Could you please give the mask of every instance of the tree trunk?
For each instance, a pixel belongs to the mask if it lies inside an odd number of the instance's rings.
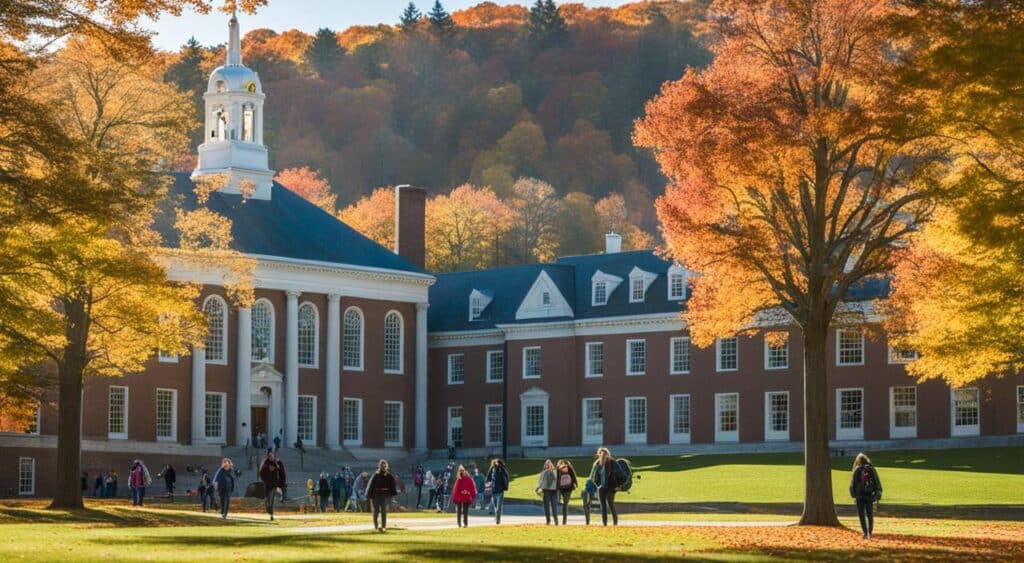
[[[69,300],[64,303],[66,345],[64,349],[63,360],[58,366],[58,426],[54,497],[50,508],[74,509],[84,509],[80,484],[81,466],[81,432],[83,376],[85,368],[89,320],[83,300]]]
[[[834,507],[828,434],[829,423],[828,414],[829,395],[826,371],[826,346],[829,322],[825,321],[807,322],[803,332],[804,344],[804,439],[805,461],[805,494],[803,511],[799,525],[840,526]]]

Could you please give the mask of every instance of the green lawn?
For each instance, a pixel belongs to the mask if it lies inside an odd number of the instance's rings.
[[[630,494],[619,496],[620,502],[655,503],[800,503],[803,497],[802,453],[781,454],[693,455],[652,457],[640,456],[631,459],[636,474],[640,476]],[[932,506],[1024,505],[1024,448],[979,448],[974,449],[898,451],[879,452],[871,456],[883,483],[883,505]],[[537,499],[534,489],[543,460],[514,459],[508,463],[513,479],[508,497],[516,499]],[[840,504],[849,504],[848,489],[852,457],[842,457],[833,461],[833,487],[835,501]],[[572,458],[572,462],[581,474],[589,474],[593,458]]]

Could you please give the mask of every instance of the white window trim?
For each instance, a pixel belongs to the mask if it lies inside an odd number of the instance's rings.
[[[343,446],[362,446],[363,440],[364,413],[363,408],[363,399],[352,397],[343,397],[342,402],[342,422],[345,423],[344,409],[346,401],[352,401],[356,403],[358,407],[357,423],[358,435],[356,439],[343,439]],[[344,427],[343,429],[342,436],[344,437]]]
[[[464,446],[465,442],[465,431],[466,427],[465,422],[465,408],[459,405],[455,405],[447,407],[447,422],[446,445],[450,447],[454,445],[452,438],[452,431],[455,427],[453,424],[453,409],[459,409],[463,412],[460,417],[458,429],[459,427],[462,431],[463,435],[462,440]]]
[[[859,331],[852,329],[836,329],[835,348],[835,363],[837,367],[858,366],[864,365],[866,358],[866,351],[864,335],[863,331]],[[859,362],[855,362],[845,363],[841,361],[841,336],[843,332],[858,332],[860,337],[860,356],[861,358]]]
[[[447,381],[448,385],[460,385],[464,384],[466,376],[465,357],[464,353],[447,354]],[[462,381],[453,381],[453,360],[457,357],[462,357]]]
[[[792,423],[790,393],[787,391],[766,391],[764,396],[765,398],[765,406],[764,411],[765,415],[764,422],[765,441],[789,441],[791,424]],[[785,395],[787,400],[787,407],[786,411],[787,421],[787,429],[784,431],[775,431],[771,430],[772,413],[771,412],[771,398],[775,395]]]
[[[669,444],[689,444],[691,441],[692,429],[692,420],[693,402],[691,394],[686,393],[684,394],[673,394],[669,395]],[[676,414],[675,397],[687,397],[690,402],[689,424],[690,432],[686,433],[678,433],[674,432],[674,422]]]
[[[398,434],[399,438],[398,441],[389,441],[385,440],[384,445],[386,447],[392,447],[399,448],[403,447],[404,429],[404,402],[400,401],[384,401],[384,405],[393,404],[398,404]]]
[[[486,356],[486,383],[500,383],[504,381],[504,373],[508,370],[504,369],[506,364],[503,350],[488,350]],[[494,377],[492,367],[492,357],[497,354],[502,354],[502,378],[499,379]]]
[[[736,341],[736,367],[734,368],[725,369],[722,367],[721,342],[727,338],[720,338],[716,339],[715,344],[716,372],[734,372],[739,370],[739,344],[738,337],[729,337],[726,339],[731,339]]]
[[[918,397],[916,386],[910,385],[904,385],[902,386],[893,386],[889,388],[889,417],[890,439],[909,438],[917,438],[918,408]],[[895,391],[900,388],[911,388],[915,390],[915,425],[912,427],[896,427],[895,422],[896,416]]]
[[[1016,425],[1018,433],[1024,433],[1024,419],[1021,419],[1020,415],[1020,411],[1023,398],[1022,399],[1022,394],[1024,394],[1024,385],[1020,385],[1022,386],[1017,386],[1017,393],[1015,405],[1017,406],[1017,410],[1015,412],[1015,416],[1017,416],[1017,425]]]
[[[594,341],[585,343],[585,378],[601,378],[604,374],[604,351],[603,347],[604,343],[603,341]],[[591,348],[593,346],[601,346],[602,352],[602,369],[600,373],[592,373]]]
[[[177,354],[165,354],[163,350],[158,350],[158,363],[164,363],[175,364],[179,362],[179,358]]]
[[[582,445],[599,445],[603,443],[604,413],[603,397],[584,397],[581,401],[581,420],[582,428],[581,437]],[[598,435],[592,435],[587,433],[587,416],[588,412],[587,405],[588,401],[596,401],[601,401],[602,415],[602,433]]]
[[[549,397],[546,394],[542,397],[536,397],[520,398],[521,410],[521,437],[520,441],[522,447],[547,447],[549,442],[550,428],[550,419]],[[544,432],[542,437],[528,437],[526,432],[527,428],[527,408],[536,406],[543,406],[544,420]]]
[[[980,390],[976,387],[969,387],[959,388],[962,390],[974,390],[978,407],[978,424],[974,425],[966,425],[960,426],[956,424],[955,409],[955,391],[958,389],[950,387],[950,419],[951,431],[950,435],[953,437],[976,436],[980,436],[981,409]]]
[[[541,363],[540,375],[527,375],[527,354],[529,350],[536,350],[541,351],[541,346],[531,346],[522,348],[522,379],[541,379],[543,374],[543,364],[542,366],[543,357],[542,352],[540,357]]]
[[[229,331],[229,309],[224,298],[216,294],[211,294],[203,302],[203,311],[205,311],[206,303],[212,300],[219,301],[223,311],[223,319],[221,333],[221,339],[223,354],[223,358],[219,359],[206,358],[206,364],[211,365],[227,365],[229,353],[228,339]]]
[[[649,421],[649,411],[647,397],[643,396],[625,396],[624,417],[624,435],[626,444],[647,444],[647,432]],[[642,433],[629,433],[629,425],[631,417],[631,411],[630,404],[631,400],[643,400],[644,404],[644,427],[645,431]]]
[[[592,283],[591,290],[591,306],[603,306],[608,303],[613,292],[622,282],[623,278],[605,273],[598,269],[593,275],[591,279]],[[605,301],[599,303],[595,298],[595,294],[594,290],[598,282],[605,282]]]
[[[405,349],[405,340],[404,317],[399,311],[392,309],[387,312],[384,317],[385,345],[385,349],[384,353],[386,354],[386,342],[387,320],[390,315],[395,314],[399,320],[399,333],[398,340],[399,344],[398,348],[399,370],[389,369],[384,369],[384,374],[397,375],[404,375],[405,359],[404,355]]]
[[[918,359],[920,355],[915,351],[913,351],[914,357],[911,359],[900,359],[894,356],[894,352],[896,352],[896,350],[892,345],[888,345],[888,363],[894,365],[898,365],[907,364]]]
[[[641,376],[646,374],[647,356],[646,339],[626,339],[626,361],[625,370],[627,376]],[[632,370],[633,351],[632,346],[635,343],[642,343],[644,350],[644,367],[643,371],[636,372]]]
[[[641,303],[645,301],[646,297],[646,293],[655,279],[657,278],[657,274],[645,271],[635,266],[629,275],[629,303]],[[634,284],[637,281],[643,281],[643,294],[639,299],[635,298],[633,294]]]
[[[360,307],[352,305],[346,308],[342,315],[342,341],[341,352],[342,370],[349,371],[364,371],[365,361],[365,315]],[[358,366],[350,365],[345,365],[345,340],[344,336],[345,328],[345,318],[348,312],[353,310],[358,313],[360,322],[359,335],[359,362]]]
[[[498,409],[503,411],[504,406],[499,403],[497,404],[486,404],[485,407],[484,428],[485,446],[490,447],[501,446],[501,440],[495,441],[490,439],[490,413],[492,409]],[[504,436],[504,414],[502,411],[501,416],[502,433]]]
[[[158,442],[177,442],[178,412],[178,393],[176,389],[162,388],[156,388],[154,397],[162,391],[168,391],[172,393],[171,428],[171,436],[165,437],[155,436]],[[155,425],[159,418],[159,401],[155,401],[154,412],[156,416],[154,420]]]
[[[214,444],[226,444],[227,428],[226,429],[227,415],[227,393],[223,392],[213,392],[207,391],[204,395],[204,432],[205,430],[205,415],[206,417],[205,405],[206,395],[215,395],[220,396],[221,409],[220,410],[220,420],[221,436],[206,436],[206,442]]]
[[[715,393],[714,418],[714,429],[715,443],[734,443],[739,442],[740,414],[740,394],[737,392],[728,392],[724,393]],[[720,430],[720,422],[721,408],[720,400],[727,396],[736,396],[736,431],[724,431]]]
[[[789,337],[787,334],[786,347],[785,345],[786,353],[786,361],[784,366],[778,366],[774,367],[770,366],[770,350],[771,348],[768,341],[767,334],[764,337],[764,367],[765,371],[776,371],[789,369],[789,359],[790,355],[789,342]]]
[[[866,406],[866,399],[863,387],[849,387],[845,388],[837,388],[835,392],[835,440],[864,440],[864,426]],[[841,405],[842,407],[841,399],[843,391],[859,391],[861,398],[861,415],[859,428],[845,429],[841,428],[842,416]]]
[[[681,337],[674,337],[670,338],[669,353],[669,370],[670,375],[677,375],[690,374],[692,369],[692,349],[690,349],[690,337],[686,336]],[[675,343],[678,341],[685,341],[689,350],[690,360],[690,370],[679,371],[675,370]]]
[[[269,306],[270,316],[270,337],[268,347],[268,355],[267,359],[257,360],[261,363],[273,365],[275,361],[276,353],[276,310],[272,302],[266,298],[260,298],[254,302],[251,310],[252,314],[251,323],[255,323],[255,312],[256,306],[262,302]],[[254,326],[250,328],[251,334],[255,334]]]
[[[35,458],[29,457],[18,457],[18,464],[17,480],[18,484],[18,496],[34,496],[36,487],[36,463]],[[25,460],[30,461],[31,471],[31,489],[27,491],[21,491],[21,481],[22,465]]]
[[[127,386],[111,385],[108,389],[108,416],[107,420],[108,434],[108,440],[127,440],[128,436],[129,406],[129,389]],[[124,389],[124,406],[123,411],[124,432],[109,432],[110,422],[110,412],[111,408],[110,401],[110,394],[111,390],[117,388]]]
[[[298,312],[301,313],[303,307],[308,305],[312,307],[314,320],[313,343],[313,364],[308,364],[298,363],[300,368],[316,369],[319,368],[320,344],[320,319],[318,307],[313,303],[309,301],[305,301],[299,305]]]
[[[493,298],[476,289],[473,289],[469,297],[468,304],[468,320],[473,321],[480,320],[484,311],[485,311],[493,299]],[[473,313],[473,301],[477,299],[480,304],[480,314],[475,316]]]
[[[667,273],[667,284],[666,293],[668,301],[682,301],[686,299],[687,291],[688,272],[677,264],[673,264],[669,269]],[[682,295],[673,295],[672,290],[672,280],[673,276],[680,276],[682,279]]]
[[[301,399],[307,397],[312,399],[311,427],[312,435],[312,439],[307,442],[304,440],[304,447],[316,447],[318,436],[318,426],[317,422],[318,414],[318,397],[314,395],[301,395],[297,396]],[[296,431],[298,431],[298,420],[296,420]]]

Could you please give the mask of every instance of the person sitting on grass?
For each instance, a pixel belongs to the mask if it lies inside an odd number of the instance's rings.
[[[855,499],[860,523],[864,539],[870,540],[873,532],[873,504],[881,499],[882,493],[882,488],[877,471],[871,464],[869,458],[863,453],[859,453],[855,459],[850,487],[850,495]]]
[[[467,472],[463,465],[459,465],[457,469],[456,476],[452,489],[451,500],[456,506],[457,525],[460,527],[468,527],[468,513],[470,508],[477,496],[477,491],[475,481]]]

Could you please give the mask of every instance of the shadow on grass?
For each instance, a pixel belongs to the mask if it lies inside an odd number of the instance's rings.
[[[662,513],[667,512],[721,514],[766,514],[799,517],[802,512],[802,503],[751,503],[729,502],[704,502],[688,503],[656,502],[633,503],[617,501],[617,506],[620,512],[641,517],[645,513]],[[908,505],[883,504],[877,505],[876,515],[880,517],[997,521],[1024,521],[1024,505],[968,505],[946,506]],[[858,514],[854,505],[837,504],[836,511],[839,516],[854,517]]]
[[[69,510],[65,509],[29,508],[7,505],[0,505],[0,524],[63,524],[67,523],[118,526],[116,527],[159,527],[245,525],[252,522],[233,520],[224,521],[215,517],[196,517],[196,513],[141,509],[127,506],[105,506],[90,508]]]

